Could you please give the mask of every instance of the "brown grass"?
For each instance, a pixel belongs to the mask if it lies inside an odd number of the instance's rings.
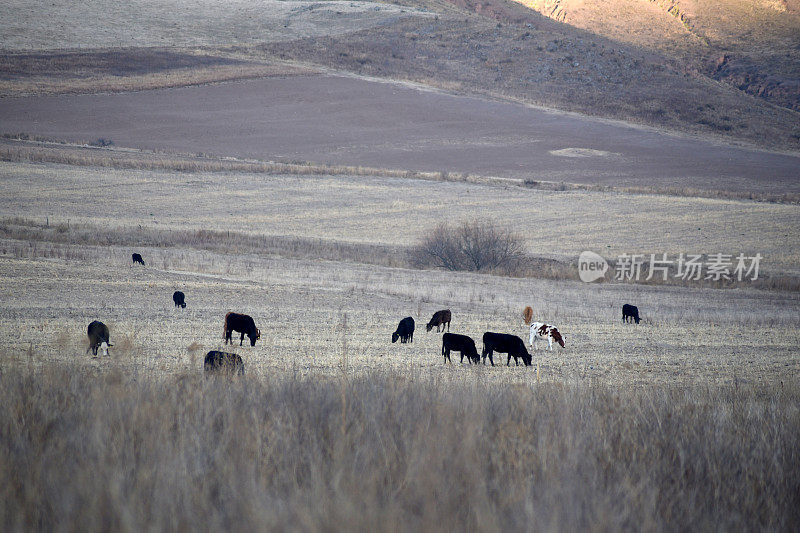
[[[168,170],[180,172],[213,172],[226,171],[273,174],[318,175],[382,176],[389,177],[407,177],[411,175],[431,178],[436,177],[436,173],[411,173],[407,171],[364,167],[313,164],[300,162],[292,163],[247,161],[200,156],[162,155],[144,152],[118,151],[93,152],[82,150],[68,150],[58,147],[9,147],[0,149],[0,161],[15,162],[45,162],[69,165],[144,170]],[[12,136],[24,139],[31,136],[24,134],[13,134]],[[37,141],[45,139],[36,137]]]
[[[126,149],[117,150],[109,148],[114,143],[104,139],[87,140],[85,145],[77,145],[58,139],[22,133],[7,133],[0,136],[6,143],[0,146],[0,161],[13,162],[51,163],[78,166],[141,170],[161,170],[181,172],[240,172],[270,174],[327,175],[393,177],[439,181],[496,185],[504,187],[513,186],[552,191],[582,191],[735,200],[788,204],[800,204],[800,194],[712,189],[704,189],[689,187],[638,186],[613,186],[525,179],[505,178],[442,171],[438,172],[427,172],[399,169],[317,164],[299,161],[287,162],[243,160],[234,158],[224,158],[201,154],[194,155]],[[87,149],[87,145],[107,148],[102,151]]]
[[[122,227],[110,229],[91,224],[44,223],[22,218],[0,219],[0,238],[13,240],[0,243],[0,252],[22,258],[90,259],[96,250],[75,248],[74,244],[81,247],[107,246],[137,248],[184,248],[230,254],[247,254],[294,259],[319,259],[398,268],[424,269],[441,267],[446,270],[465,271],[477,270],[463,262],[460,256],[451,267],[445,267],[433,260],[420,246],[395,246],[336,241],[299,237],[255,235],[237,232],[204,230],[166,230],[138,227]],[[800,292],[800,276],[760,270],[758,279],[729,280],[683,279],[677,276],[677,265],[670,266],[666,281],[659,272],[649,281],[649,264],[642,265],[640,280],[635,284],[717,288],[747,287],[767,290]],[[521,253],[517,251],[511,261],[476,269],[493,275],[553,280],[579,281],[577,261],[558,260],[548,257]],[[608,257],[610,267],[603,281],[609,283],[621,283],[614,281],[615,259]],[[522,245],[515,241],[518,248]]]
[[[647,194],[667,196],[705,198],[736,200],[747,200],[759,202],[796,204],[800,204],[800,193],[773,193],[753,191],[739,191],[712,189],[702,189],[689,187],[637,186],[609,186],[598,184],[584,184],[535,180],[526,179],[522,182],[522,186],[534,189],[559,191],[580,190],[603,192],[617,192],[629,194]]]
[[[0,442],[0,523],[5,531],[63,528],[86,530],[242,529],[367,530],[432,531],[473,530],[752,530],[795,530],[800,523],[797,450],[800,446],[800,389],[795,382],[741,386],[675,385],[613,388],[585,381],[517,387],[487,385],[476,379],[433,380],[408,372],[386,371],[328,379],[291,377],[203,379],[199,370],[176,374],[125,371],[113,364],[93,370],[74,364],[8,366],[0,375],[0,425],[5,436]]]
[[[258,62],[246,61],[231,57],[198,53],[187,53],[164,49],[137,49],[94,50],[87,52],[63,52],[11,53],[0,56],[0,97],[18,97],[32,95],[78,94],[108,92],[123,92],[198,85],[228,81],[279,76],[301,75],[311,71],[305,68],[280,62]]]

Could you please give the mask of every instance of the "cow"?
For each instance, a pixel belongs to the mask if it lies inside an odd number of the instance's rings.
[[[529,344],[536,349],[536,342],[539,338],[543,339],[547,339],[550,351],[552,350],[553,341],[565,348],[564,341],[558,329],[553,326],[538,322],[535,322],[530,325],[530,331]]]
[[[639,324],[640,320],[638,307],[630,304],[624,304],[622,308],[622,318],[623,322],[627,323],[630,321],[627,319],[632,319],[637,324]]]
[[[443,334],[442,341],[442,353],[445,363],[452,362],[450,358],[450,350],[460,352],[461,356],[461,364],[465,355],[470,363],[478,364],[479,358],[474,340],[470,336],[448,333]]]
[[[132,256],[132,264],[140,263],[143,266],[145,266],[145,263],[142,257],[139,253],[133,253]]]
[[[509,366],[511,357],[514,357],[516,366],[520,357],[521,357],[525,366],[530,366],[532,363],[532,357],[528,352],[522,339],[514,335],[490,332],[486,332],[483,336],[483,343],[484,347],[482,353],[483,362],[484,366],[487,355],[492,366],[494,366],[492,354],[495,351],[508,354],[507,366]]]
[[[533,314],[533,310],[530,306],[526,306],[523,311],[523,318],[525,325],[530,325],[532,320]]]
[[[413,335],[415,327],[415,323],[412,317],[406,317],[400,321],[396,330],[392,335],[392,343],[394,343],[400,338],[401,343],[408,343],[413,342]]]
[[[244,375],[244,367],[243,362],[240,356],[236,354],[212,350],[207,353],[204,360],[204,371],[208,373],[213,372],[220,372],[220,373]]]
[[[186,306],[184,293],[180,291],[175,291],[173,294],[173,300],[175,307],[178,307],[185,308]]]
[[[447,323],[447,331],[449,332],[450,325],[451,319],[451,311],[448,309],[438,311],[434,314],[429,322],[426,326],[426,331],[430,332],[435,325],[437,328],[437,334],[440,330],[440,325],[443,332],[444,328],[444,324]]]
[[[88,329],[89,346],[86,351],[87,355],[90,349],[91,349],[95,358],[98,352],[98,347],[101,351],[103,356],[108,356],[108,347],[113,346],[110,342],[109,331],[108,327],[103,323],[99,321],[94,321],[89,324]]]
[[[247,335],[250,340],[251,346],[255,346],[256,340],[260,338],[260,330],[256,328],[253,318],[247,315],[229,312],[225,315],[223,335],[224,339],[224,343],[233,343],[232,338],[232,332],[236,331],[241,333],[240,342],[240,346],[242,346],[244,336]]]

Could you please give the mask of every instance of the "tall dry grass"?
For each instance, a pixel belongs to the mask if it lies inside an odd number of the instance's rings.
[[[0,520],[3,530],[286,530],[642,530],[755,529],[796,530],[800,524],[800,389],[797,384],[732,387],[682,385],[619,389],[587,382],[504,388],[462,378],[439,380],[415,377],[410,371],[390,371],[326,380],[288,376],[265,379],[205,379],[199,374],[162,374],[120,370],[111,363],[105,368],[71,364],[6,366],[0,374]]]

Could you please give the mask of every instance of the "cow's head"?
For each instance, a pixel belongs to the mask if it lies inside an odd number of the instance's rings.
[[[563,348],[565,347],[565,343],[559,331],[555,328],[551,328],[551,332],[550,334],[553,340],[557,343]]]
[[[428,322],[430,323],[426,324],[426,331],[429,332],[432,330],[434,324],[432,322]]]
[[[640,318],[637,313],[635,317],[634,317],[636,325],[637,324],[641,323],[640,322]]]
[[[103,356],[108,356],[108,347],[113,346],[111,343],[104,341],[100,344],[99,348],[100,354]]]
[[[251,346],[255,346],[256,342],[260,337],[260,330],[256,328],[255,333],[249,333],[248,336],[250,338]]]
[[[395,331],[392,335],[392,343],[395,343],[399,338],[399,334],[396,332]]]
[[[524,350],[522,354],[521,353],[522,357],[525,366],[531,366],[532,364],[532,357],[530,353],[526,350]]]

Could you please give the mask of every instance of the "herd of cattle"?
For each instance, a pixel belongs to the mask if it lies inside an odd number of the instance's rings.
[[[449,332],[453,313],[448,309],[436,311],[426,326],[426,331],[430,332],[435,326],[437,332],[448,330],[443,334],[441,354],[445,363],[451,362],[450,352],[459,352],[462,364],[465,356],[470,364],[486,363],[486,358],[494,367],[493,352],[508,354],[507,367],[512,357],[518,366],[520,358],[525,366],[532,365],[532,357],[522,339],[518,336],[504,333],[485,332],[483,336],[483,349],[479,357],[474,340],[469,336]],[[250,345],[254,347],[260,336],[260,331],[256,326],[253,318],[248,315],[229,312],[224,316],[223,333],[224,344],[233,344],[232,332],[240,332],[240,347],[245,336],[249,337]],[[552,352],[554,342],[564,348],[565,344],[563,337],[557,328],[545,323],[532,321],[533,311],[530,305],[523,310],[523,320],[530,329],[528,344],[535,349],[537,340],[546,340]],[[244,365],[240,355],[213,350],[207,353],[204,360],[204,371],[209,372],[222,370],[226,372],[244,374]],[[99,321],[92,321],[88,327],[89,349],[96,357],[99,349],[103,356],[108,356],[108,349],[111,345],[108,326]],[[413,342],[415,323],[413,317],[404,317],[391,337],[392,344],[400,340],[401,344]],[[639,325],[640,320],[638,307],[625,303],[622,308],[622,319],[625,323],[632,321]],[[175,307],[186,308],[185,293],[176,290],[172,296]],[[140,254],[134,253],[132,257],[133,263],[145,264]]]

